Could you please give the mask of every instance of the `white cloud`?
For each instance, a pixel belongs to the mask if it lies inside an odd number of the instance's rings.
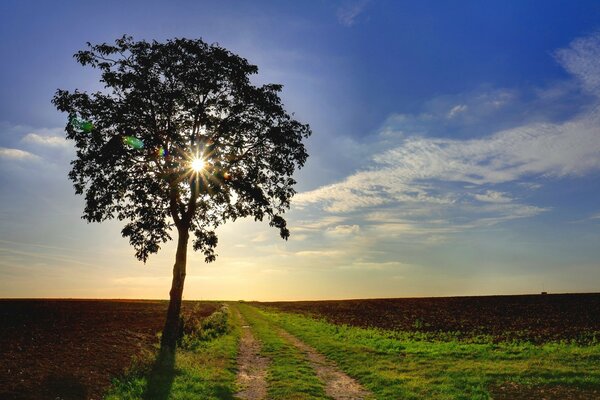
[[[308,235],[302,234],[296,234],[292,229],[291,236],[290,234],[292,240],[295,242],[307,240],[309,237]]]
[[[24,142],[36,144],[44,146],[59,147],[64,147],[69,146],[69,142],[65,139],[63,137],[50,135],[40,135],[36,133],[29,133],[23,137],[22,141]]]
[[[306,257],[334,257],[339,256],[343,254],[341,251],[335,250],[309,250],[305,251],[301,251],[294,253],[295,256]]]
[[[447,117],[451,119],[462,113],[466,112],[468,110],[468,106],[464,104],[460,104],[455,106],[448,112]]]
[[[489,190],[484,193],[480,194],[474,194],[474,198],[482,202],[499,203],[508,203],[513,200],[505,193]]]
[[[368,2],[367,0],[358,0],[360,1],[355,1],[338,8],[337,13],[337,17],[339,22],[343,25],[349,27],[354,25],[358,16],[363,12]]]
[[[360,226],[355,224],[353,225],[338,225],[332,228],[327,231],[328,234],[345,236],[358,234],[360,231]]]
[[[395,261],[379,262],[368,262],[358,261],[350,264],[346,264],[339,267],[339,269],[346,270],[352,269],[355,270],[397,270],[405,270],[410,269],[415,267],[410,264],[403,263]]]
[[[600,63],[598,63],[598,57],[600,54],[600,32],[596,34],[578,39],[573,41],[568,48],[558,50],[555,54],[556,58],[563,66],[566,70],[578,78],[585,89],[597,95],[600,95]]]
[[[446,234],[458,232],[463,227],[457,225],[452,227],[446,226],[436,226],[433,224],[426,226],[420,226],[415,223],[404,221],[397,221],[391,220],[391,221],[379,223],[371,227],[371,230],[378,233],[382,233],[389,237],[399,235],[403,236],[407,235],[416,236],[428,235],[433,233],[438,234]]]
[[[261,232],[256,235],[249,241],[257,243],[263,242],[266,242],[271,237],[265,232]]]
[[[518,185],[518,186],[526,188],[533,191],[533,190],[537,190],[541,188],[543,185],[539,183],[529,182],[520,182],[516,184]]]
[[[15,160],[35,160],[39,159],[39,157],[29,152],[20,149],[0,147],[0,158]]]
[[[304,231],[320,231],[329,227],[339,224],[345,220],[345,217],[337,216],[327,216],[318,220],[314,220],[310,221],[304,220],[297,221],[294,225],[292,229],[299,232]]]
[[[502,222],[516,219],[532,217],[550,210],[549,208],[545,208],[532,205],[520,204],[497,203],[495,204],[490,204],[483,207],[478,207],[473,211],[479,213],[479,217],[472,220],[471,227],[481,227],[492,226]]]
[[[328,211],[345,212],[397,202],[453,203],[455,196],[451,192],[438,195],[427,189],[426,182],[437,181],[470,183],[476,185],[498,184],[523,180],[536,176],[553,177],[580,176],[600,169],[600,108],[595,109],[574,119],[560,124],[536,123],[502,131],[487,137],[467,140],[413,137],[408,138],[399,146],[373,156],[374,167],[354,174],[340,182],[322,187],[312,191],[298,194],[293,201],[299,204],[324,202]]]
[[[532,217],[549,209],[544,207],[516,202],[512,194],[493,190],[498,185],[535,189],[539,187],[539,180],[581,176],[600,170],[600,105],[597,101],[592,107],[560,122],[529,122],[482,137],[463,139],[440,137],[427,137],[402,130],[396,134],[388,123],[381,138],[389,149],[373,153],[371,167],[360,170],[340,181],[297,195],[293,201],[299,205],[320,205],[328,212],[348,215],[384,209],[393,209],[402,221],[381,221],[379,228],[407,234],[445,234],[474,227],[488,226],[512,219]],[[557,52],[557,59],[582,82],[587,90],[600,92],[600,34],[589,38],[574,41],[570,48]],[[502,107],[515,97],[511,91],[501,91],[479,100],[489,103],[489,107]],[[439,118],[422,112],[416,116],[396,115],[391,122],[401,124]],[[450,109],[446,116],[450,118],[468,110],[467,102],[461,102]],[[446,220],[445,225],[437,226],[427,221],[438,218]],[[401,140],[395,145],[390,145],[390,139]]]
[[[600,113],[596,110],[577,119],[561,124],[534,124],[500,132],[486,138],[463,140],[410,137],[402,145],[374,156],[374,168],[358,172],[337,183],[297,195],[294,201],[299,204],[326,203],[326,210],[334,212],[345,212],[397,202],[421,202],[443,204],[453,204],[460,195],[452,191],[437,193],[429,188],[437,181],[488,185],[525,180],[533,176],[558,177],[581,175],[600,169],[600,139],[597,128],[600,124]]]
[[[394,113],[389,116],[378,130],[378,141],[370,141],[367,145],[372,154],[398,146],[400,140],[418,137],[451,137],[457,139],[465,139],[477,137],[481,137],[482,133],[490,133],[542,120],[547,120],[546,116],[551,115],[557,120],[562,119],[569,112],[579,107],[580,103],[574,101],[568,110],[555,106],[562,99],[545,100],[555,108],[549,107],[545,104],[533,104],[531,98],[535,96],[534,91],[528,89],[514,90],[503,88],[495,88],[488,85],[483,85],[475,89],[451,95],[439,95],[421,105],[421,109],[414,114]]]

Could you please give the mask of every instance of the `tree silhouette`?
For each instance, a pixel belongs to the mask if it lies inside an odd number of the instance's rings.
[[[275,84],[256,86],[248,79],[259,70],[243,58],[215,44],[210,45],[201,40],[178,38],[164,42],[135,41],[129,36],[123,36],[112,45],[105,43],[97,45],[87,43],[88,49],[77,52],[74,56],[81,65],[100,69],[104,90],[89,94],[58,89],[52,101],[58,110],[70,114],[65,136],[75,142],[76,156],[69,174],[77,193],[85,196],[84,219],[92,223],[115,218],[126,223],[121,232],[135,249],[135,257],[144,262],[177,232],[177,249],[168,310],[161,343],[162,349],[174,351],[179,333],[181,300],[186,272],[186,258],[190,233],[194,234],[193,249],[203,253],[207,262],[215,261],[217,240],[215,228],[228,220],[246,217],[261,221],[268,219],[270,225],[279,229],[281,237],[287,240],[290,234],[282,215],[289,207],[295,181],[291,178],[295,170],[303,166],[308,156],[302,141],[311,134],[310,127],[295,120],[284,110],[279,96],[282,86]]]

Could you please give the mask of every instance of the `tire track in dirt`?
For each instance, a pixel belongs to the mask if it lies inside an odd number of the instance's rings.
[[[361,386],[357,381],[349,376],[339,369],[335,363],[328,359],[311,346],[303,342],[299,339],[283,329],[278,329],[278,334],[305,354],[311,365],[315,370],[317,375],[325,384],[325,390],[326,394],[335,400],[360,400],[372,398],[372,394]]]
[[[236,380],[237,387],[242,389],[234,395],[236,399],[245,400],[261,400],[266,399],[267,391],[266,375],[269,363],[269,359],[260,355],[261,347],[261,343],[256,339],[247,322],[241,314],[236,308],[235,312],[241,323],[241,327],[242,331],[240,341],[240,345],[237,362],[238,364],[238,372]]]

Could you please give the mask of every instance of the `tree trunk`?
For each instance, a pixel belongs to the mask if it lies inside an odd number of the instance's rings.
[[[178,240],[176,256],[176,260],[173,269],[173,273],[172,284],[170,292],[170,298],[165,325],[162,333],[161,346],[162,351],[167,350],[173,354],[175,350],[177,341],[180,335],[180,315],[183,291],[186,272],[187,244],[188,246],[189,233],[189,229],[178,228]]]

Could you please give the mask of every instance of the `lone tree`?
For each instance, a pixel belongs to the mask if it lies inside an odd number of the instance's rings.
[[[243,58],[215,44],[210,45],[201,40],[175,39],[164,42],[135,41],[129,36],[124,36],[111,44],[88,45],[87,49],[73,55],[81,65],[99,69],[105,89],[92,94],[58,89],[52,101],[58,110],[70,114],[65,136],[75,142],[76,156],[69,174],[77,194],[84,195],[86,205],[82,218],[92,223],[115,218],[127,222],[121,232],[134,248],[136,257],[144,262],[177,232],[177,248],[168,310],[161,343],[162,350],[174,351],[180,331],[180,313],[186,269],[187,249],[191,231],[194,235],[193,248],[203,253],[206,262],[215,261],[217,240],[215,228],[229,220],[248,216],[260,221],[268,219],[270,225],[279,229],[281,237],[287,240],[290,234],[282,214],[290,207],[290,200],[295,193],[292,176],[295,170],[303,166],[308,156],[302,141],[311,134],[310,127],[295,120],[284,110],[279,94],[282,86],[277,84],[253,85],[249,78],[259,70]]]

